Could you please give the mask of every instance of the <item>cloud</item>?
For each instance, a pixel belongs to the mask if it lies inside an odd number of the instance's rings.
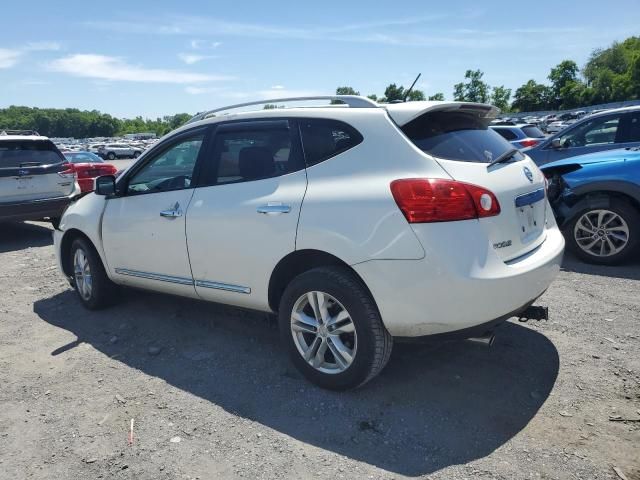
[[[61,45],[57,42],[45,41],[39,42],[30,42],[25,45],[24,50],[27,51],[57,51],[61,49]]]
[[[283,90],[286,88],[282,85],[275,85],[271,87],[271,90]]]
[[[52,71],[69,74],[73,76],[93,78],[112,81],[121,81],[155,83],[167,83],[184,84],[201,83],[213,81],[229,80],[234,77],[195,73],[176,70],[145,68],[140,66],[128,64],[122,58],[93,54],[75,54],[57,59],[49,63],[48,68]]]
[[[303,97],[323,95],[324,93],[312,90],[303,90],[287,89],[283,86],[277,85],[268,89],[264,89],[255,91],[244,91],[234,90],[228,87],[191,86],[185,87],[185,92],[191,95],[213,94],[220,99],[243,100],[255,100],[280,98]]]
[[[216,42],[210,42],[202,40],[201,40],[194,39],[190,41],[190,45],[192,49],[215,49],[222,45],[222,42],[214,41]]]
[[[180,60],[189,65],[190,65],[206,60],[216,58],[216,56],[212,56],[195,54],[183,53],[179,53],[178,56]]]
[[[19,60],[23,53],[22,51],[9,49],[0,48],[0,69],[5,69],[10,68],[17,64]]]

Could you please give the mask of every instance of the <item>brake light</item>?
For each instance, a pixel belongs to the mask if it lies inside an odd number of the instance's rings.
[[[420,223],[441,222],[473,219],[494,216],[500,214],[500,207],[497,199],[492,192],[482,187],[452,180],[442,179],[402,179],[393,181],[390,186],[393,197],[409,223]]]
[[[526,139],[519,142],[523,149],[524,148],[536,146],[539,142],[538,140],[530,139]]]
[[[58,173],[58,175],[63,178],[68,179],[74,178],[74,180],[77,176],[74,165],[71,163],[67,163],[62,165],[66,169]]]

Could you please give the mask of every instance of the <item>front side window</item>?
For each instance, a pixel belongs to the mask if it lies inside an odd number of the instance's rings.
[[[569,131],[560,137],[560,144],[565,147],[578,147],[602,145],[615,143],[621,115],[612,115],[592,119],[584,122]]]
[[[426,153],[435,157],[443,159],[479,163],[489,163],[494,159],[512,149],[512,145],[488,126],[491,119],[480,116],[476,112],[462,111],[436,111],[423,114],[402,127],[404,134],[419,148]],[[520,153],[515,153],[513,157],[514,161],[521,161],[525,157]]]
[[[245,124],[232,124],[227,128],[223,127],[216,134],[213,151],[213,163],[216,167],[215,178],[206,179],[207,184],[223,184],[252,181],[283,175],[292,172],[301,168],[301,161],[293,145],[291,132],[286,121],[277,121],[272,126]]]
[[[300,130],[307,166],[311,166],[321,162],[352,148],[362,142],[363,138],[361,134],[352,127],[343,122],[326,119],[302,119],[300,122]]]
[[[191,187],[193,174],[198,156],[203,143],[204,135],[200,134],[180,141],[156,156],[140,170],[129,179],[127,193],[132,194],[149,193],[184,189]]]

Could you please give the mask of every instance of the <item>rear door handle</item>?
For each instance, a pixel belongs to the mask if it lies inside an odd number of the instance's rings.
[[[180,217],[182,216],[182,212],[180,208],[180,206],[178,202],[177,201],[173,208],[174,209],[164,210],[160,212],[160,216],[166,218],[175,218]]]
[[[288,213],[292,210],[290,205],[276,204],[268,204],[266,205],[262,205],[257,208],[257,212],[262,214],[275,215],[279,214]]]

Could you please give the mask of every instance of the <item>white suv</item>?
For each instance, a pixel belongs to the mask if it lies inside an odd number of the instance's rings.
[[[102,157],[107,159],[112,160],[120,158],[137,158],[141,154],[143,150],[139,148],[126,144],[120,144],[117,143],[113,144],[107,144],[98,148],[98,152]]]
[[[325,388],[344,389],[362,385],[381,371],[389,357],[394,337],[416,337],[452,333],[468,338],[491,330],[493,326],[523,311],[548,288],[560,268],[565,243],[546,200],[545,179],[534,163],[487,126],[497,111],[489,105],[445,102],[413,102],[381,106],[359,96],[312,97],[341,101],[342,105],[252,111],[220,115],[218,110],[202,114],[162,139],[116,180],[113,176],[98,177],[95,194],[87,195],[68,209],[54,238],[60,265],[84,305],[93,310],[112,302],[117,284],[278,313],[283,341],[295,365],[312,381]]]
[[[0,222],[7,221],[39,220],[47,218],[56,226],[64,210],[81,191],[76,180],[76,174],[69,169],[67,160],[53,143],[48,138],[31,131],[10,131],[2,130],[0,134]]]

